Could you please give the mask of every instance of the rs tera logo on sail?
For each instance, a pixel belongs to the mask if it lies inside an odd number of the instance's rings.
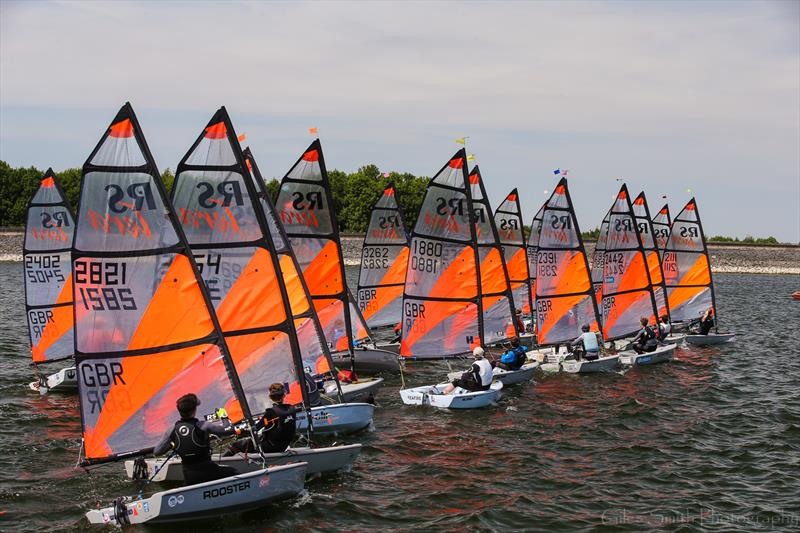
[[[70,222],[68,217],[66,211],[55,211],[51,213],[44,211],[41,214],[41,225],[43,229],[38,229],[32,226],[31,229],[31,236],[37,240],[63,241],[67,241],[69,237],[62,228],[70,226]]]
[[[124,189],[121,185],[113,184],[106,186],[105,190],[108,194],[107,202],[108,212],[100,213],[92,209],[88,209],[89,222],[95,231],[101,231],[108,234],[114,229],[120,234],[136,238],[143,236],[148,239],[152,237],[149,225],[140,212],[154,210],[156,207],[150,181],[138,183],[132,183]],[[132,216],[126,213],[132,210]]]
[[[300,191],[296,191],[292,193],[292,200],[284,205],[280,214],[281,220],[284,224],[293,225],[303,225],[309,227],[319,227],[319,220],[314,211],[325,209],[322,191],[311,191],[304,193]]]
[[[216,198],[214,184],[206,182],[199,182],[196,187],[201,190],[198,199],[199,206],[209,209],[220,207],[230,207],[233,202],[237,206],[245,205],[239,181],[222,181],[216,185],[216,191],[222,198]]]

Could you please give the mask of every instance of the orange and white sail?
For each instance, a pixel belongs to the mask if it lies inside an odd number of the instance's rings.
[[[562,177],[551,196],[542,208],[542,219],[537,246],[536,259],[537,270],[535,294],[538,344],[542,346],[560,344],[570,341],[581,335],[583,325],[588,325],[591,331],[599,331],[599,316],[592,286],[589,265],[568,187],[567,179]]]
[[[369,224],[362,248],[357,295],[359,309],[370,328],[397,324],[401,321],[403,288],[405,281],[409,250],[408,236],[394,185],[389,183],[372,209]]]
[[[657,313],[657,309],[647,261],[638,230],[626,184],[623,184],[610,210],[607,238],[605,245],[602,293],[602,311],[603,337],[608,341],[628,336],[640,329],[640,318],[645,317],[652,321]]]
[[[669,237],[672,223],[669,208],[666,203],[653,218],[652,222],[654,233],[655,243],[663,259],[663,252]]]
[[[175,400],[190,391],[199,397],[207,414],[224,407],[235,422],[251,415],[209,297],[200,278],[176,214],[166,198],[164,187],[132,107],[125,103],[83,166],[80,198],[72,256],[75,315],[75,351],[84,442],[85,463],[101,462],[150,452],[176,420]]]
[[[338,224],[336,220],[330,186],[320,141],[317,139],[308,147],[282,180],[276,204],[279,215],[313,300],[326,341],[331,351],[352,352],[354,345],[370,337],[370,332],[346,284],[345,270],[340,241]]]
[[[690,321],[700,318],[709,308],[713,308],[716,318],[716,308],[713,282],[706,242],[696,202],[693,197],[675,218],[672,223],[670,235],[665,245],[663,261],[662,265],[664,273],[671,318],[674,321]]]
[[[295,325],[304,371],[312,375],[323,375],[334,369],[331,357],[308,289],[283,227],[279,221],[277,213],[255,159],[250,149],[246,148],[244,152],[245,160],[257,186],[262,210],[265,216],[274,249],[279,259],[279,265],[283,278]]]
[[[72,357],[74,353],[72,273],[70,253],[73,241],[75,226],[71,209],[57,178],[52,169],[48,169],[44,175],[37,190],[28,204],[23,250],[23,257],[26,304],[26,312],[33,363],[41,363],[60,360]]]
[[[650,215],[645,193],[642,191],[633,202],[632,207],[645,254],[647,258],[648,267],[659,317],[663,315],[669,315],[669,308],[666,299],[666,289],[664,283],[664,277],[662,272],[661,257],[655,242],[655,230]]]
[[[411,238],[409,260],[403,299],[403,316],[400,355],[407,358],[441,358],[466,354],[481,343],[482,333],[480,325],[482,314],[479,299],[479,287],[478,254],[475,242],[475,219],[466,169],[467,157],[465,150],[461,149],[437,172],[429,183]]]
[[[494,219],[500,243],[502,247],[512,293],[515,309],[520,310],[525,314],[530,314],[532,305],[531,297],[530,278],[527,249],[523,233],[523,227],[518,190],[514,188],[507,196],[494,213]]]
[[[604,217],[600,227],[600,232],[597,239],[592,257],[592,281],[598,306],[602,304],[602,293],[604,260],[610,213],[610,209]]]
[[[224,107],[216,112],[178,165],[172,192],[172,202],[211,299],[249,406],[258,413],[269,407],[268,388],[272,382],[284,383],[288,403],[309,405],[305,393],[302,358],[292,310],[289,301],[289,290],[304,294],[290,257],[279,257],[265,216],[260,208],[259,190],[251,176],[228,113]],[[287,276],[296,286],[286,284]]]
[[[472,209],[475,219],[475,239],[479,257],[478,270],[480,283],[479,287],[481,300],[482,338],[484,344],[493,344],[510,338],[519,334],[510,282],[502,248],[488,198],[485,189],[479,167],[476,165],[469,174],[470,194],[472,202]]]
[[[542,217],[544,210],[546,204],[543,204],[534,216],[531,225],[531,229],[526,246],[526,250],[529,276],[529,282],[531,298],[531,307],[532,311],[531,315],[534,326],[536,323],[536,303],[535,299],[536,295],[537,259],[538,245],[541,231],[542,221]]]

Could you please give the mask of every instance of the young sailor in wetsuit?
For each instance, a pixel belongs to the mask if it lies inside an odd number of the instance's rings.
[[[631,348],[638,354],[655,351],[658,344],[655,333],[648,324],[648,320],[646,317],[642,317],[640,321],[642,328],[633,339]]]
[[[704,314],[701,319],[699,325],[699,335],[708,335],[711,329],[714,325],[714,310],[711,306]]]
[[[527,351],[526,347],[521,345],[519,338],[515,336],[511,340],[511,349],[503,354],[500,361],[492,364],[493,367],[497,367],[509,371],[517,371],[525,364]]]
[[[272,406],[266,409],[261,419],[257,421],[253,428],[258,435],[259,447],[263,453],[280,453],[285,451],[293,440],[296,432],[296,414],[299,410],[291,405],[283,403],[285,396],[284,386],[279,383],[272,383],[269,388],[269,397],[272,402]],[[225,455],[229,456],[239,453],[256,453],[252,439],[247,439],[240,439],[233,443]]]
[[[589,361],[595,360],[599,358],[599,345],[597,335],[596,333],[590,331],[589,325],[583,325],[581,328],[582,334],[572,341],[570,345],[571,349],[580,348],[580,350],[574,350],[579,360],[582,357]]]
[[[227,419],[212,422],[196,419],[197,406],[201,403],[195,394],[191,393],[178,398],[176,405],[181,418],[154,449],[154,455],[161,455],[172,449],[181,457],[184,480],[186,485],[192,485],[235,475],[239,473],[233,467],[221,466],[211,460],[211,449],[209,435],[224,436],[232,435],[237,432]]]
[[[667,314],[660,316],[658,326],[659,334],[659,338],[663,341],[666,337],[670,335],[671,331],[671,325]]]
[[[444,389],[443,394],[450,394],[457,386],[472,392],[489,390],[492,382],[492,368],[490,363],[484,357],[484,349],[479,346],[473,349],[473,353],[474,361],[469,370],[465,372],[458,378],[454,380]]]

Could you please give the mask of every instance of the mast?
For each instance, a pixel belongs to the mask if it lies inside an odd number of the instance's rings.
[[[72,275],[70,255],[75,229],[74,216],[57,177],[49,167],[43,177],[37,190],[28,203],[23,250],[23,259],[25,282],[26,313],[33,365],[71,358],[74,354]]]
[[[251,419],[251,413],[220,326],[181,227],[167,197],[157,169],[131,105],[125,103],[83,166],[72,260],[74,277],[75,351],[85,455],[84,464],[94,464],[149,453],[175,420],[175,400],[188,392],[195,392],[210,411],[224,406],[233,420]]]

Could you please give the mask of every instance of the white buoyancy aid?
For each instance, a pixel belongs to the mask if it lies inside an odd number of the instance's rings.
[[[477,365],[479,372],[479,376],[481,381],[481,385],[485,387],[491,384],[493,377],[493,373],[492,368],[490,362],[485,359],[480,359],[475,361],[474,361],[473,365]]]

